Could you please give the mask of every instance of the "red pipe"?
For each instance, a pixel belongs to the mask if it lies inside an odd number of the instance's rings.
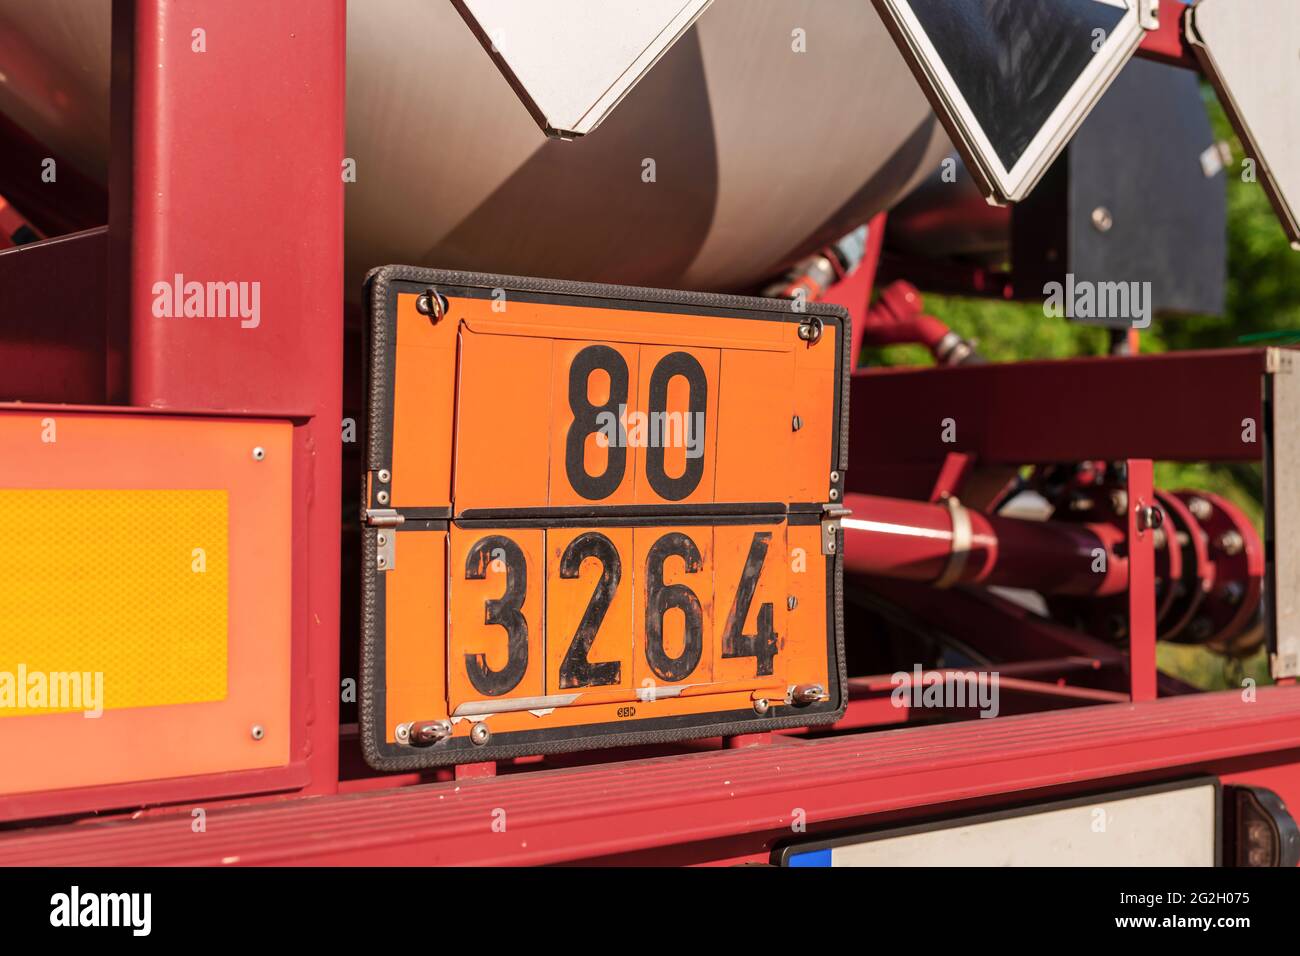
[[[957,365],[983,361],[974,351],[973,346],[957,335],[942,321],[924,313],[924,303],[918,290],[908,282],[899,280],[891,284],[882,291],[877,301],[868,310],[862,322],[861,344],[876,346],[900,344],[919,344],[928,348],[939,364]]]
[[[904,281],[896,281],[882,291],[878,300],[868,311],[863,328],[864,342],[873,345],[908,344],[920,344],[934,350],[949,332],[949,328],[940,320],[922,313],[923,305],[918,289]]]
[[[845,567],[849,572],[936,584],[967,584],[1024,588],[1050,594],[1100,596],[1123,593],[1127,586],[1127,559],[1122,556],[1123,532],[1112,525],[1029,521],[988,515],[961,507],[955,500],[939,504],[850,493],[843,502],[853,513],[843,521]],[[969,539],[964,550],[954,555],[954,541],[967,537],[962,530],[968,521]]]

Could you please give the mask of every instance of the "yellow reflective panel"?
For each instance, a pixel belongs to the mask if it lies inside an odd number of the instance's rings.
[[[0,489],[0,626],[0,718],[88,708],[88,701],[71,696],[96,695],[104,710],[223,700],[227,694],[229,521],[227,490]]]

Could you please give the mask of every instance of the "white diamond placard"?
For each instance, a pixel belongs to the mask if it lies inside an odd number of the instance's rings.
[[[1195,52],[1249,154],[1247,166],[1233,173],[1253,177],[1265,187],[1292,243],[1300,250],[1300,5],[1294,0],[1227,0],[1202,0],[1191,9],[1188,34]]]
[[[591,132],[710,5],[713,0],[454,0],[455,5],[546,134],[568,139]]]

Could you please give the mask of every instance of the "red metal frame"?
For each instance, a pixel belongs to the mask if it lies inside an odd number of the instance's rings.
[[[132,153],[128,158],[115,151],[114,163],[129,162],[132,175],[130,237],[130,391],[132,404],[157,408],[193,407],[295,418],[294,483],[293,762],[282,785],[308,777],[307,792],[332,792],[337,789],[338,504],[341,498],[342,246],[346,3],[342,0],[292,0],[258,7],[255,17],[241,4],[214,5],[194,0],[134,0],[134,58],[152,68],[134,70]],[[262,282],[262,322],[253,330],[207,322],[159,322],[151,313],[153,283],[179,272],[201,280]],[[198,25],[220,41],[200,55],[190,51],[191,30]]]
[[[270,792],[332,793],[338,790],[339,503],[341,499],[342,267],[345,0],[285,0],[271,5],[211,4],[195,0],[115,0],[113,14],[115,79],[113,109],[114,140],[110,177],[113,187],[108,235],[109,345],[108,390],[152,410],[213,412],[294,420],[292,761],[286,768],[15,797],[0,802],[0,818],[44,816]],[[198,281],[260,281],[261,323],[242,329],[238,321],[159,319],[152,313],[153,285],[179,273]],[[201,26],[213,40],[205,53],[191,51],[191,30]]]
[[[80,865],[297,864],[325,865],[540,864],[571,861],[715,863],[765,859],[775,843],[840,828],[863,828],[906,817],[951,815],[989,806],[1115,789],[1150,781],[1217,773],[1257,780],[1255,772],[1275,771],[1276,790],[1294,804],[1300,800],[1299,777],[1285,769],[1300,759],[1300,696],[1284,688],[1264,689],[1250,704],[1234,693],[1205,694],[1133,705],[1117,704],[840,738],[753,747],[353,795],[208,812],[206,834],[196,840],[185,821],[166,819],[63,827],[0,838],[0,864]],[[492,829],[504,809],[506,829]],[[806,820],[807,834],[792,825]]]
[[[1128,616],[1131,698],[1134,702],[1156,700],[1156,635],[1155,560],[1153,528],[1143,520],[1147,510],[1156,506],[1153,483],[1153,463],[1149,460],[1129,459],[1127,469]]]
[[[1266,370],[1266,349],[1221,350],[920,369],[874,369],[855,372],[851,394],[850,491],[918,498],[927,495],[947,454],[970,454],[983,465],[1147,458],[1164,461],[1238,461],[1258,459],[1262,449],[1242,442],[1242,419],[1262,422],[1261,380]],[[957,422],[953,442],[944,441],[942,422],[950,417]],[[908,415],[874,414],[877,409],[904,409]]]
[[[5,371],[5,396],[29,402],[103,403],[106,399],[106,335],[103,297],[107,282],[107,230],[102,227],[29,244],[0,253],[0,312],[5,318],[5,336],[0,342],[0,365]]]
[[[1189,45],[1185,33],[1187,8],[1178,0],[1167,0],[1160,11],[1158,28],[1146,33],[1137,52],[1137,56],[1169,65],[1194,70],[1200,70],[1197,61]]]
[[[5,142],[5,149],[0,151],[0,179],[6,183],[6,199],[18,207],[37,230],[46,235],[63,235],[101,226],[107,221],[108,197],[102,185],[77,172],[75,165],[58,155],[51,156],[49,146],[38,142],[6,116],[0,116],[0,141]],[[55,159],[59,173],[56,182],[45,182],[32,174],[46,158]],[[27,63],[24,69],[39,70],[39,66]],[[6,70],[13,66],[6,62]]]

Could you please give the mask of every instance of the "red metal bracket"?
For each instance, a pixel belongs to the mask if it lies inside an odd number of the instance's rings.
[[[1188,10],[1179,0],[1166,0],[1161,10],[1157,29],[1147,32],[1137,52],[1136,56],[1173,66],[1199,71],[1198,63],[1188,44],[1185,33]]]
[[[1134,702],[1156,699],[1156,624],[1154,531],[1159,522],[1152,520],[1151,515],[1160,514],[1153,487],[1153,462],[1148,459],[1128,459],[1127,467],[1128,533],[1128,593],[1131,697]]]

